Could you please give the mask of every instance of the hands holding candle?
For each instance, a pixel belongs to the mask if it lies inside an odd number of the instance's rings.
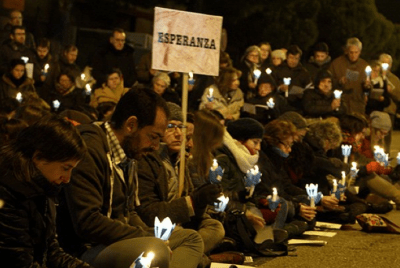
[[[343,145],[341,146],[342,150],[342,153],[344,157],[344,163],[348,163],[348,158],[351,152],[352,146],[350,145]]]
[[[274,187],[272,190],[272,196],[270,195],[267,196],[268,203],[269,209],[273,212],[278,208],[280,201],[280,199],[278,195],[277,188]]]
[[[16,95],[16,100],[20,103],[21,103],[23,99],[21,91],[20,93],[19,91]]]
[[[209,174],[209,179],[212,184],[218,184],[221,182],[223,174],[223,170],[218,164],[217,160],[215,159],[213,159],[213,164],[210,169]]]
[[[266,104],[268,108],[269,107],[271,109],[273,109],[275,105],[273,98],[270,98],[267,102]]]
[[[254,168],[251,168],[250,171],[247,171],[245,179],[245,188],[249,191],[249,195],[246,196],[246,198],[248,198],[252,196],[254,192],[255,185],[256,185],[261,181],[261,177],[262,175],[259,171],[259,169],[257,165],[255,165]]]
[[[285,97],[288,97],[289,95],[289,87],[291,83],[291,78],[289,77],[285,78],[283,78],[284,85]]]
[[[143,256],[144,252],[141,253],[141,254],[133,263],[129,268],[149,268],[151,267],[151,263],[154,258],[154,254],[153,252],[149,252],[146,257]]]
[[[323,196],[321,192],[318,192],[318,184],[315,184],[315,185],[311,183],[310,185],[308,184],[306,184],[306,190],[309,197],[310,203],[310,207],[315,207],[316,204],[318,204]]]
[[[213,95],[214,90],[211,86],[208,91],[207,98],[208,101],[211,102],[212,102],[214,98]]]
[[[258,79],[259,79],[261,75],[261,71],[258,69],[256,69],[253,71],[254,83],[255,84],[257,85]]]
[[[331,103],[333,109],[337,111],[339,111],[341,95],[342,95],[343,91],[335,89],[333,93],[334,93],[335,99],[332,103],[332,105]]]
[[[372,69],[370,66],[368,66],[365,68],[365,72],[367,77],[367,81],[370,81]]]

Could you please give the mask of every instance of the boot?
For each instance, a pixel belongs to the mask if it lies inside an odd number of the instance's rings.
[[[396,203],[396,207],[400,207],[400,190],[388,181],[379,176],[375,174],[373,176],[369,176],[366,180],[366,184],[370,190],[376,194],[389,200],[391,200]]]

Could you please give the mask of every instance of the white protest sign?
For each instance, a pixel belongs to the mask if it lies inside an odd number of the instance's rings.
[[[156,7],[155,10],[152,57],[152,69],[186,73],[191,72],[198,74],[217,76],[219,71],[219,64],[220,44],[222,25],[222,17],[162,8]]]

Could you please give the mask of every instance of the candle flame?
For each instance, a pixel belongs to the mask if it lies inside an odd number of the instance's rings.
[[[189,73],[189,79],[193,79],[193,72],[189,72],[188,75]]]
[[[389,64],[387,63],[382,63],[381,65],[383,70],[386,71],[388,70],[389,66]]]
[[[44,67],[45,72],[47,72],[49,68],[49,64],[46,64]]]
[[[372,69],[369,65],[365,68],[365,72],[368,74],[370,74],[372,70]]]
[[[81,76],[81,80],[85,80],[86,77],[84,73],[82,73]]]
[[[272,72],[273,71],[269,68],[268,69],[267,67],[266,72],[269,76]]]
[[[259,78],[261,74],[261,71],[257,69],[256,68],[253,72],[254,76],[257,78]]]
[[[18,92],[16,95],[16,100],[19,102],[23,101],[22,100],[22,96],[21,92]]]

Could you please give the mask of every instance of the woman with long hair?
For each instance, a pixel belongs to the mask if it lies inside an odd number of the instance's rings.
[[[223,144],[222,143],[225,129],[217,117],[207,110],[199,110],[194,115],[194,121],[193,146],[192,153],[193,157],[190,161],[191,171],[191,176],[194,187],[196,188],[207,182],[208,182],[209,171],[211,166],[212,166],[213,156],[212,152]]]
[[[240,114],[240,109],[244,104],[244,100],[243,93],[239,87],[240,84],[239,79],[242,73],[236,69],[231,67],[227,67],[221,71],[219,76],[217,79],[216,84],[210,86],[206,88],[201,99],[201,101],[199,109],[217,110],[219,112],[223,115],[225,119],[230,120],[235,120],[239,118]]]
[[[61,187],[69,182],[72,170],[80,162],[86,151],[86,145],[77,131],[70,123],[63,119],[52,117],[43,120],[21,131],[17,138],[0,149],[0,171],[2,175],[0,182],[0,197],[4,203],[3,207],[0,211],[0,239],[1,243],[0,252],[0,258],[6,263],[11,264],[15,267],[89,267],[89,265],[65,253],[59,246],[55,229],[55,198]]]

